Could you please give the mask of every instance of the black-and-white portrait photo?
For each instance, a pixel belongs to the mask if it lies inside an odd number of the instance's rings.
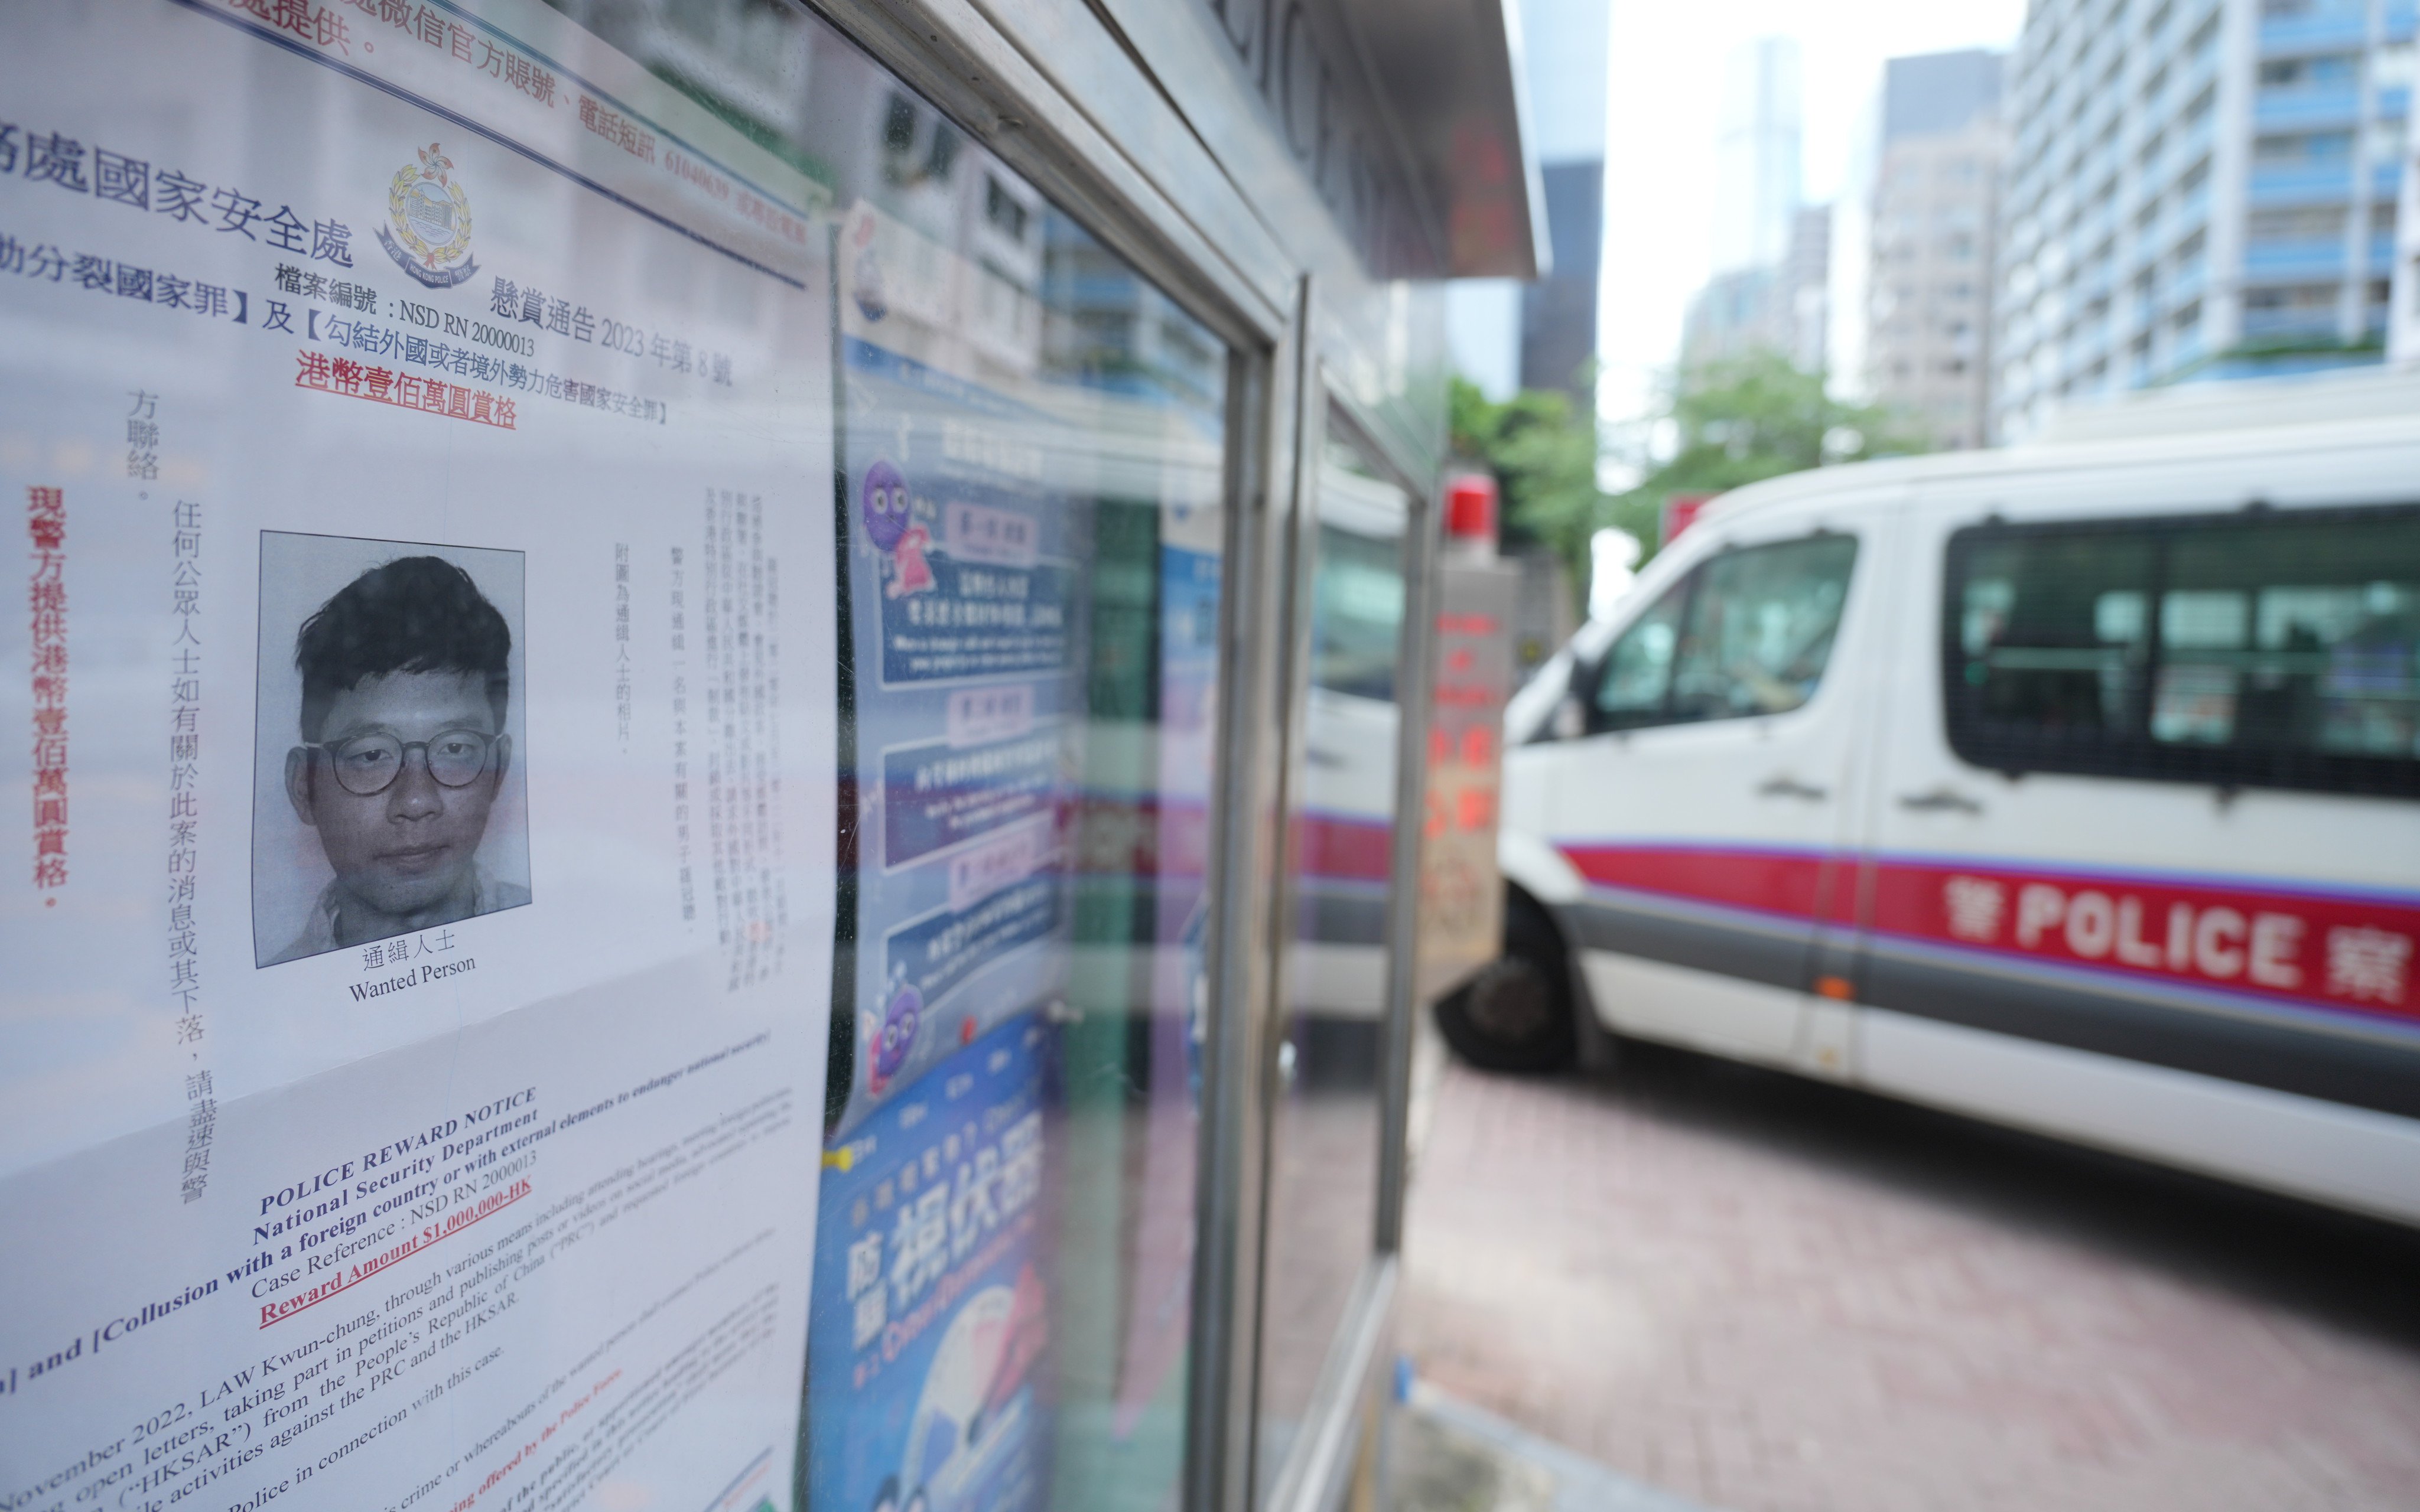
[[[265,967],[337,949],[405,939],[427,950],[451,949],[442,926],[531,903],[522,731],[523,553],[264,531],[261,539],[261,603],[253,852],[256,964]]]

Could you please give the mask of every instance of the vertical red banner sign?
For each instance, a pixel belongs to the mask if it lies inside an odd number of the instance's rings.
[[[1492,559],[1446,561],[1441,569],[1421,858],[1419,949],[1419,989],[1423,997],[1438,995],[1498,953],[1502,931],[1502,887],[1496,855],[1503,708],[1513,681],[1512,618],[1519,584],[1518,569]]]

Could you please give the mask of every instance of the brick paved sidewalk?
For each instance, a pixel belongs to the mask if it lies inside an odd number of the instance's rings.
[[[1614,1074],[1544,1083],[1495,1078],[1450,1065],[1435,1083],[1409,1212],[1402,1336],[1424,1381],[1624,1474],[1730,1512],[1959,1512],[1962,1508],[2196,1509],[2420,1507],[2420,1239],[2385,1227],[1789,1077],[1651,1048],[1631,1050]]]

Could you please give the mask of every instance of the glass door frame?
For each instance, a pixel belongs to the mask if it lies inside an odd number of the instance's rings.
[[[1388,1394],[1403,1224],[1412,1043],[1418,1008],[1417,931],[1442,517],[1435,482],[1423,485],[1315,356],[1300,390],[1296,488],[1282,635],[1289,661],[1278,811],[1279,862],[1266,901],[1269,947],[1254,1072],[1263,1176],[1256,1271],[1266,1265],[1268,1132],[1274,1118],[1275,1052],[1285,1011],[1286,950],[1295,934],[1296,870],[1282,840],[1292,833],[1306,748],[1311,655],[1311,608],[1318,563],[1318,474],[1330,439],[1342,442],[1406,500],[1402,558],[1406,594],[1396,664],[1398,723],[1386,920],[1376,1198],[1369,1254],[1334,1335],[1301,1430],[1279,1471],[1261,1512],[1309,1512],[1337,1506],[1371,1467],[1378,1414]],[[1249,1333],[1257,1388],[1258,1313]],[[1257,1391],[1244,1426],[1258,1435]]]
[[[1300,758],[1317,465],[1331,412],[1413,501],[1405,537],[1410,593],[1399,686],[1421,691],[1402,723],[1388,930],[1388,1041],[1378,1212],[1369,1269],[1340,1338],[1352,1338],[1349,1387],[1322,1396],[1316,1461],[1288,1482],[1288,1504],[1319,1505],[1346,1482],[1390,1323],[1401,1216],[1413,975],[1411,965],[1436,559],[1436,458],[1408,458],[1328,376],[1321,357],[1348,327],[1322,303],[1316,283],[1094,10],[1037,0],[939,0],[911,16],[878,0],[811,0],[810,7],[955,121],[1229,346],[1217,759],[1209,834],[1207,984],[1182,1504],[1190,1512],[1250,1512],[1269,1107],[1265,1084],[1290,916],[1283,912],[1288,776]],[[1141,142],[1169,173],[1154,178],[1119,144]]]

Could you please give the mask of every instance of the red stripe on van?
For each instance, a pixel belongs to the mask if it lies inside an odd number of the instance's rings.
[[[1821,856],[1782,852],[1658,846],[1565,845],[1560,847],[1576,870],[1593,885],[1624,888],[1814,920],[1826,860]]]
[[[2075,876],[1887,860],[1877,868],[1873,925],[1885,933],[2015,957],[2302,1003],[2420,1019],[2412,960],[2420,941],[2420,906],[2394,902],[2309,895],[2170,880]]]
[[[2307,1005],[2420,1021],[2420,903],[2273,890],[2242,885],[2051,872],[1884,858],[1872,863],[1871,927],[1883,933],[1962,949]],[[1814,922],[1820,912],[1844,917],[1853,892],[1834,872],[1837,903],[1824,909],[1827,859],[1807,853],[1649,845],[1564,844],[1559,848],[1591,884]]]

